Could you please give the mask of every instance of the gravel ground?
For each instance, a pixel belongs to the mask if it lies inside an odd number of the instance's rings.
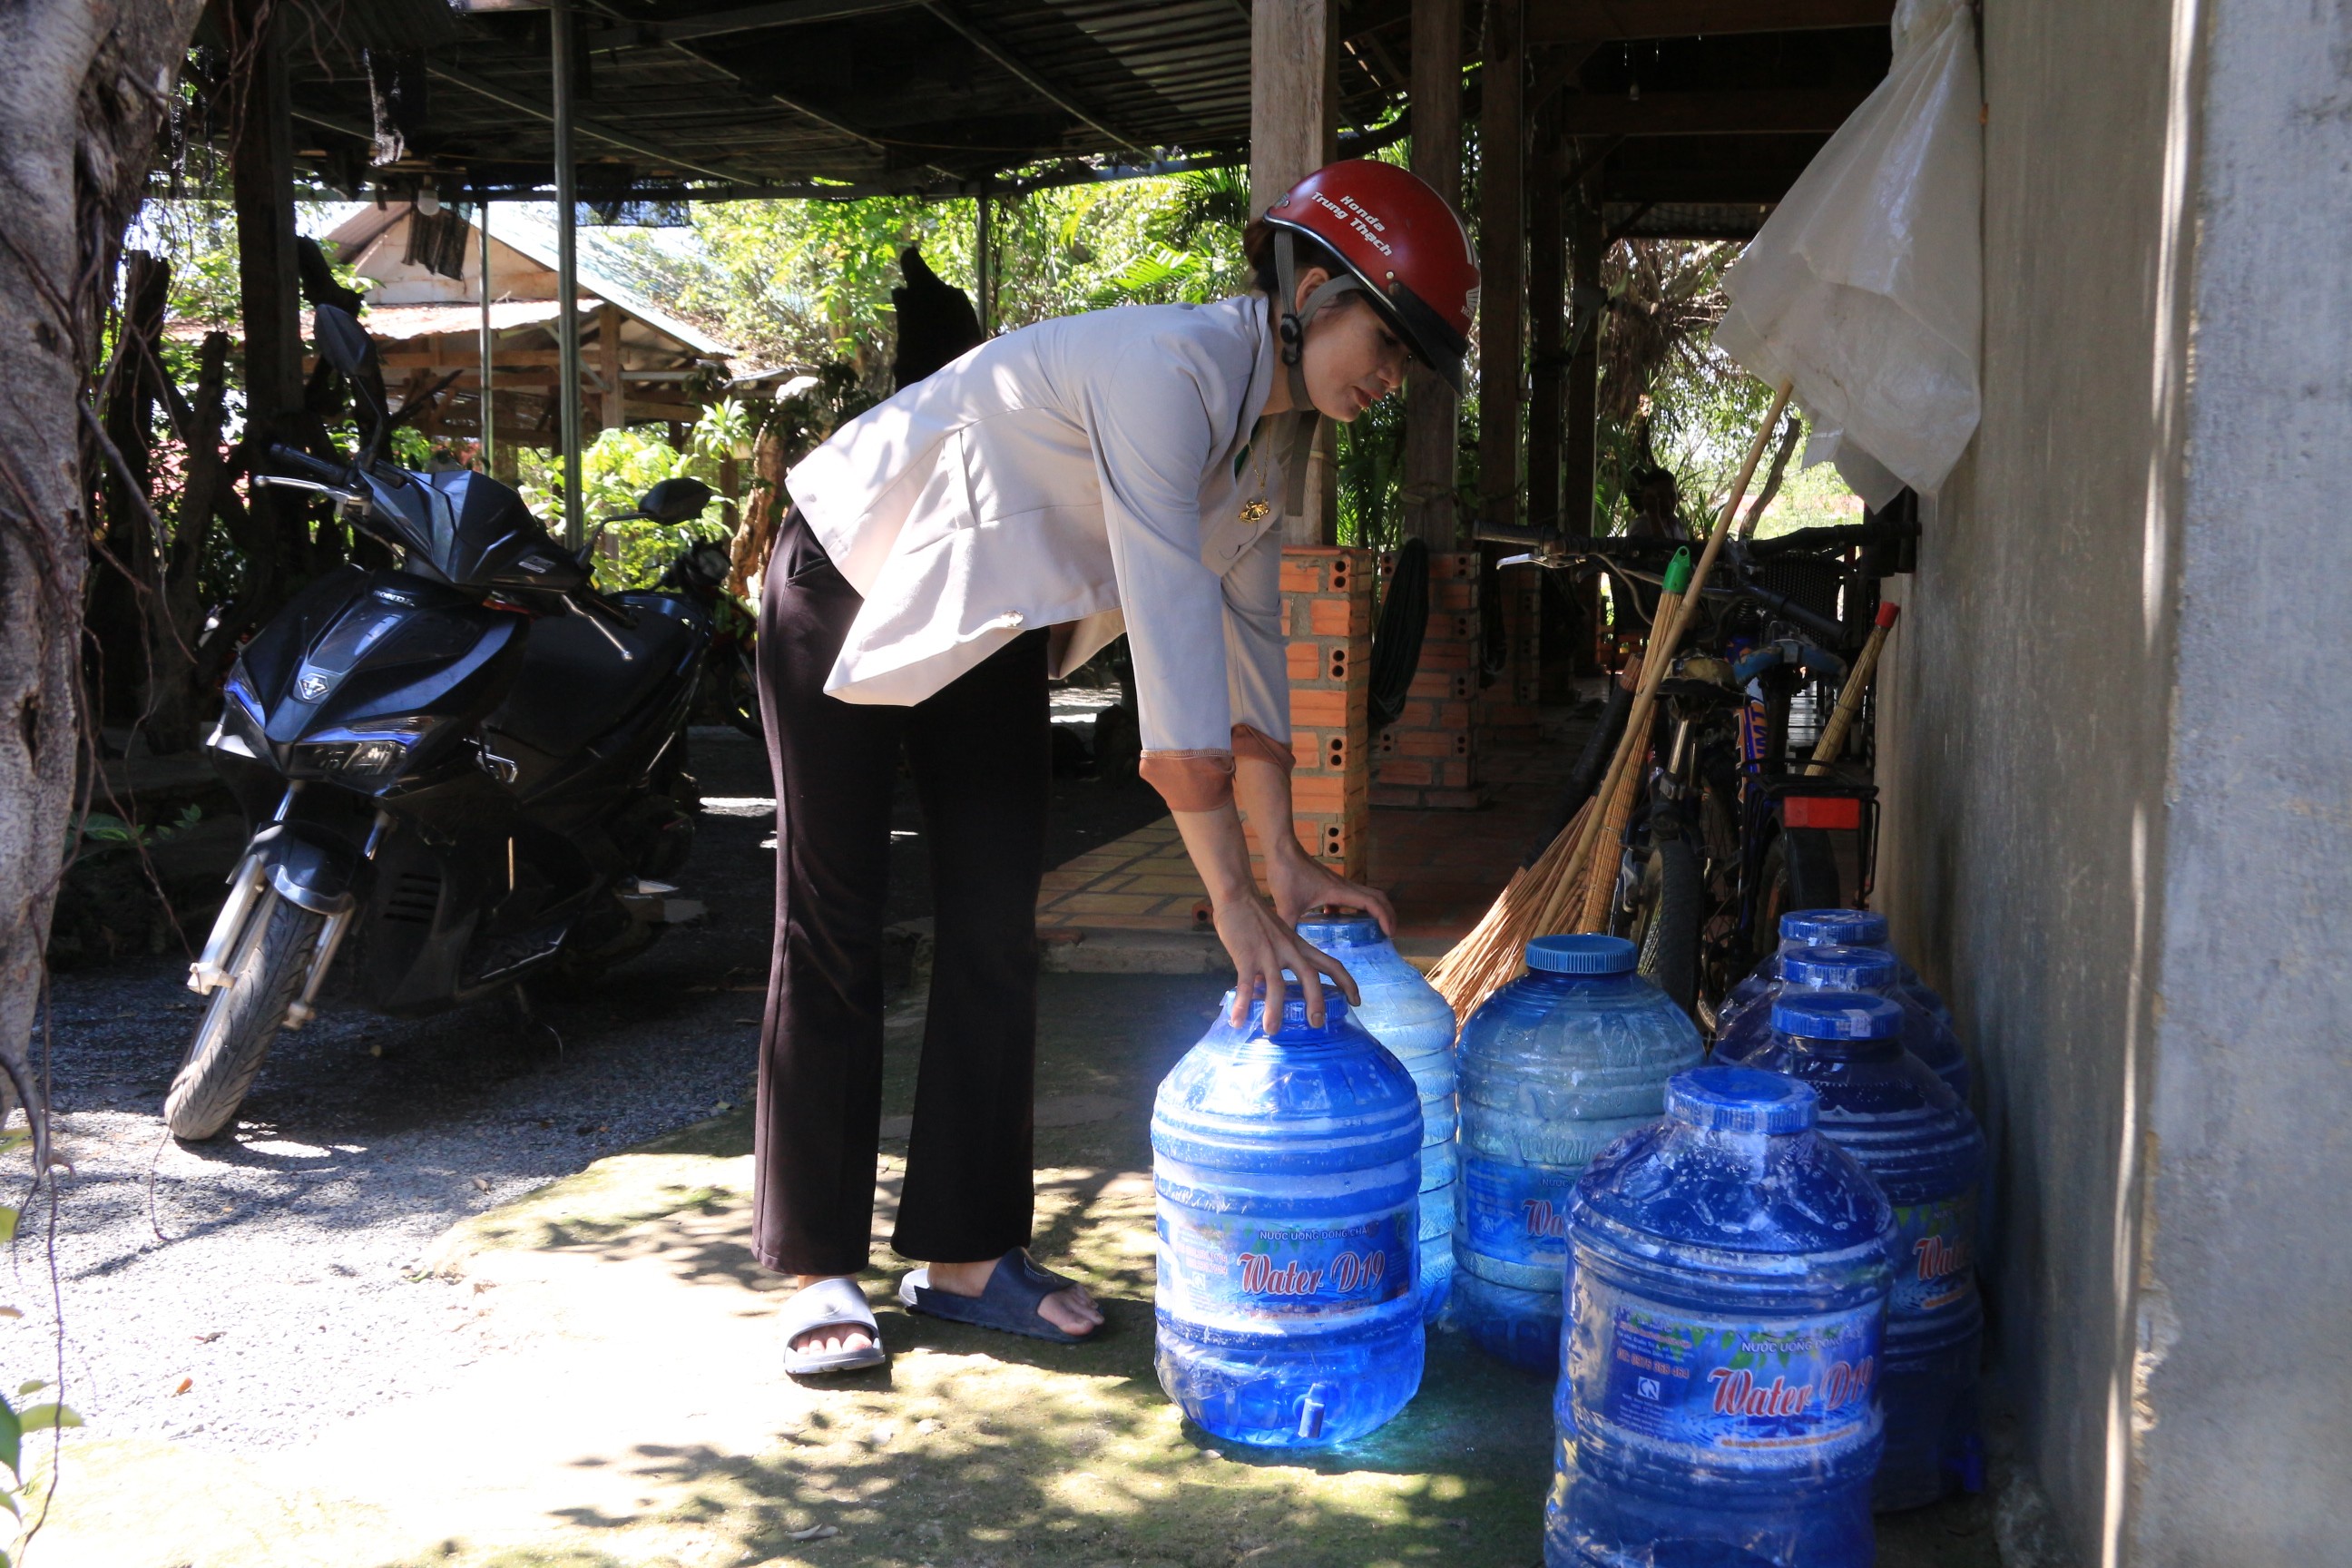
[[[763,752],[729,731],[697,731],[696,771],[711,800],[680,889],[709,910],[583,994],[542,997],[537,1025],[494,1003],[421,1020],[391,1020],[331,1003],[309,1028],[280,1035],[232,1138],[184,1147],[164,1136],[157,1113],[200,1006],[183,984],[185,958],[130,961],[59,976],[53,989],[55,1097],[61,1149],[77,1169],[61,1182],[55,1229],[65,1397],[97,1434],[204,1439],[209,1447],[247,1451],[299,1444],[322,1426],[391,1400],[449,1385],[471,1363],[494,1352],[468,1287],[415,1275],[415,1259],[446,1226],[741,1099],[749,1090],[767,965],[774,831]],[[43,1205],[28,1212],[0,1282],[0,1300],[24,1315],[0,1326],[7,1378],[58,1377]],[[1049,865],[1155,817],[1158,803],[1144,787],[1058,780]],[[891,905],[894,919],[927,912],[918,817],[902,789]]]

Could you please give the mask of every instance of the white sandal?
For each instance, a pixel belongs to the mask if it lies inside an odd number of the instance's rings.
[[[778,1319],[785,1344],[784,1371],[791,1376],[822,1375],[854,1371],[881,1365],[887,1360],[875,1316],[862,1290],[852,1279],[831,1278],[801,1289],[785,1302]],[[865,1346],[829,1351],[799,1348],[797,1342],[811,1331],[836,1326],[864,1328],[870,1339]]]

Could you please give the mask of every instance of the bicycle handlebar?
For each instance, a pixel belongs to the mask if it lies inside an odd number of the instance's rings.
[[[1800,529],[1769,539],[1745,542],[1745,552],[1750,559],[1766,559],[1812,548],[1843,549],[1849,546],[1891,543],[1919,537],[1920,530],[1916,522],[1889,522],[1825,525]]]

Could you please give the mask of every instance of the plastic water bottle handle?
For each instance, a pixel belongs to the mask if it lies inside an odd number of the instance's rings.
[[[1297,1402],[1298,1421],[1295,1435],[1302,1440],[1311,1441],[1320,1437],[1324,1423],[1328,1385],[1317,1383]]]

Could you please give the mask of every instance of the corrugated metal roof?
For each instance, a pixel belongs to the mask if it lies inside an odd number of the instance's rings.
[[[803,186],[820,181],[910,190],[952,188],[1043,163],[1239,152],[1248,133],[1250,26],[1246,0],[836,0],[830,4],[745,5],[742,0],[581,0],[576,147],[583,200],[644,187]],[[548,18],[542,10],[454,13],[455,38],[373,64],[378,73],[404,65],[424,83],[422,112],[402,127],[409,156],[388,171],[394,178],[433,171],[501,191],[538,190],[551,182],[552,87]],[[344,185],[369,178],[365,134],[373,128],[365,60],[323,34],[289,58],[301,141]],[[1352,51],[1341,76],[1344,116],[1358,124],[1378,121],[1405,87],[1356,59],[1405,56],[1411,0],[1353,0],[1342,13],[1351,40],[1386,35],[1381,47]],[[416,0],[344,0],[358,12],[382,4],[404,16]]]

